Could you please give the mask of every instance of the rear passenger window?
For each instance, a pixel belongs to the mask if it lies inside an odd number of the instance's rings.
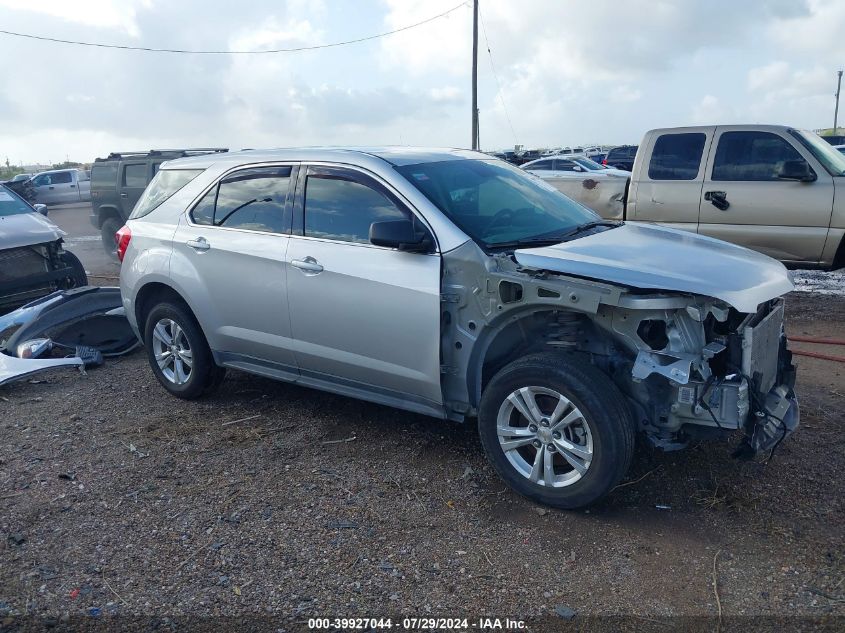
[[[132,164],[130,165],[125,165],[123,177],[123,186],[135,188],[143,188],[147,186],[146,169],[146,164]]]
[[[574,161],[566,160],[556,160],[555,163],[555,171],[575,171],[576,164]]]
[[[191,211],[191,218],[197,224],[274,233],[287,233],[290,222],[286,212],[286,204],[290,183],[291,167],[274,167],[242,170],[225,178],[219,185],[208,192]]]
[[[58,172],[50,175],[50,184],[68,184],[72,182],[72,176],[70,172]]]
[[[374,222],[408,218],[407,214],[400,209],[386,196],[370,187],[353,181],[331,176],[308,176],[305,194],[305,235],[342,241],[369,244],[369,227]]]
[[[104,162],[100,163],[95,163],[91,171],[91,188],[114,187],[117,179],[117,173],[118,167],[116,162]]]
[[[527,169],[530,170],[553,170],[553,160],[543,160],[528,166]]]
[[[694,180],[698,175],[703,153],[706,137],[705,133],[682,133],[678,134],[665,134],[658,137],[655,143],[649,165],[649,178],[653,180]]]
[[[714,161],[712,180],[717,181],[769,181],[778,180],[778,175],[786,161],[804,160],[798,151],[784,139],[778,135],[767,132],[725,132],[720,137]]]

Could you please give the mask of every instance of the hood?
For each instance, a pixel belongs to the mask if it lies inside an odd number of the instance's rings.
[[[33,212],[4,216],[0,216],[0,250],[50,242],[54,241],[66,235],[66,233],[60,229],[51,221],[37,212]]]
[[[780,262],[757,252],[719,240],[679,230],[648,224],[625,224],[618,227],[552,246],[517,250],[513,255],[522,266],[591,278],[636,288],[674,291],[707,296],[722,300],[742,312],[755,312],[759,304],[793,290],[793,285],[786,269]]]

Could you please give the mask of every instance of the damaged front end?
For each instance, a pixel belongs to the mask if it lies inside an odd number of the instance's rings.
[[[783,329],[784,302],[781,297],[761,303],[756,314],[743,314],[719,301],[690,299],[685,306],[669,310],[648,309],[649,298],[643,298],[638,300],[644,309],[634,310],[618,307],[611,318],[611,328],[635,354],[628,391],[640,413],[641,426],[652,443],[667,450],[682,448],[690,438],[712,431],[741,430],[745,436],[740,452],[753,454],[771,450],[798,426],[800,409],[794,392],[795,372]]]
[[[573,354],[604,371],[627,397],[639,428],[654,445],[668,451],[685,447],[691,438],[740,431],[744,434],[740,453],[749,455],[771,450],[797,427],[800,413],[794,391],[795,371],[784,333],[784,299],[779,297],[789,284],[768,273],[770,286],[756,285],[753,292],[727,294],[732,301],[694,293],[687,288],[636,288],[628,284],[587,278],[547,268],[555,262],[517,262],[508,255],[487,256],[470,244],[445,254],[442,298],[441,380],[448,418],[459,419],[475,415],[485,385],[499,370],[520,356],[551,350]]]

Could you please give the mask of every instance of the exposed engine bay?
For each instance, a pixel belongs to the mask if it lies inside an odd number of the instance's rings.
[[[442,383],[450,418],[473,416],[484,384],[501,368],[516,357],[553,348],[584,356],[583,360],[604,370],[627,397],[640,429],[653,445],[669,451],[683,448],[691,438],[738,430],[745,434],[739,453],[749,455],[771,450],[799,425],[799,409],[794,392],[795,374],[783,329],[784,301],[780,296],[762,301],[754,313],[742,313],[722,300],[688,293],[638,289],[521,266],[508,256],[479,257],[474,247],[466,247],[444,256],[442,307]]]

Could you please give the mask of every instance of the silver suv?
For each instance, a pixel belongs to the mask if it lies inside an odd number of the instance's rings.
[[[129,320],[145,344],[151,367],[162,387],[179,398],[197,398],[220,384],[227,367],[451,420],[477,418],[481,441],[494,468],[509,485],[531,499],[561,508],[578,508],[596,501],[620,481],[631,462],[636,431],[664,450],[682,448],[690,438],[740,430],[747,455],[771,450],[799,424],[793,370],[783,331],[783,294],[793,289],[786,269],[774,259],[731,244],[663,227],[606,221],[526,172],[478,152],[379,147],[375,149],[293,149],[205,155],[165,162],[117,236],[123,299]]]

